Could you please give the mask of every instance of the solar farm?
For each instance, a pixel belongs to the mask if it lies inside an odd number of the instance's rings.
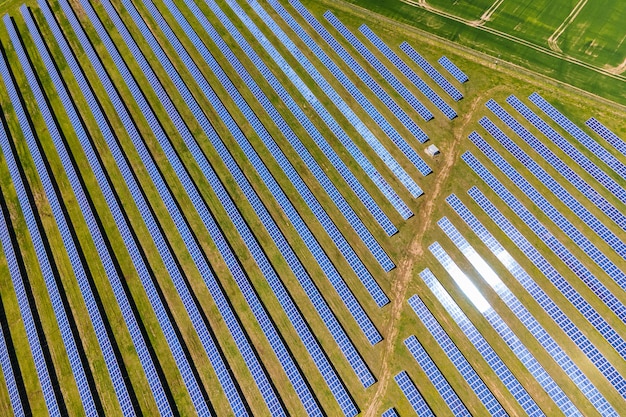
[[[300,0],[34,0],[2,3],[0,81],[0,416],[305,416],[621,416],[626,399],[626,109],[612,98],[625,96],[626,87],[602,94],[540,75],[425,32],[347,2]],[[464,20],[512,7],[506,2],[458,2]],[[594,59],[619,66],[623,48],[609,54],[600,44]],[[586,40],[558,36],[552,46],[574,51]],[[443,9],[451,2],[428,1]],[[606,29],[597,38],[610,43]]]

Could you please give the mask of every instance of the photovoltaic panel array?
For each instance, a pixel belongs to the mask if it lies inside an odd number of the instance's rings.
[[[528,98],[555,122],[566,131],[588,150],[601,160],[622,178],[626,178],[626,165],[609,152],[596,141],[590,137],[583,131],[537,93],[535,92]]]
[[[466,83],[469,79],[469,77],[454,64],[450,59],[443,55],[438,61],[440,65],[450,73],[455,79],[461,83]]]
[[[462,417],[471,415],[463,403],[444,376],[415,336],[413,334],[403,342],[421,368],[435,387],[452,412],[454,416]],[[415,312],[422,312],[425,307],[417,295],[413,295],[408,301]]]
[[[418,416],[422,417],[434,417],[433,412],[427,404],[417,388],[406,371],[402,371],[394,377],[394,379],[405,396]],[[391,411],[393,412],[386,415],[390,416],[397,415],[392,407],[386,413]]]
[[[567,164],[538,139],[518,121],[514,118],[503,108],[493,100],[489,100],[485,105],[521,138],[538,154],[600,210],[605,214],[617,225],[626,231],[626,215],[605,198],[593,187],[579,175]],[[511,100],[516,99],[512,95]]]
[[[613,132],[596,119],[592,117],[586,121],[586,125],[590,128],[610,144],[624,156],[626,156],[626,142],[620,138]]]
[[[351,31],[345,27],[342,22],[329,11],[324,12],[325,19],[354,47],[357,51],[381,76],[425,121],[431,120],[434,116],[402,83]]]
[[[485,212],[498,226],[534,264],[553,284],[580,312],[589,322],[623,358],[626,347],[626,343],[623,339],[598,311],[584,299],[571,285],[519,231],[501,212],[498,208],[485,197],[476,187],[472,187],[468,192],[470,196],[474,199]]]
[[[330,47],[350,68],[370,90],[388,109],[411,133],[419,142],[424,143],[428,140],[428,136],[417,124],[398,104],[387,92],[352,56],[322,24],[297,0],[290,0],[290,3],[307,22],[327,43]]]
[[[594,244],[557,209],[511,165],[482,138],[474,131],[470,136],[470,140],[539,208],[599,266],[623,288],[626,288],[626,275]],[[621,257],[626,259],[626,245],[590,212],[555,181],[539,166],[526,156],[522,163],[560,200],[569,208]],[[517,157],[525,156],[519,147],[513,144],[509,138],[487,118],[483,118],[478,122],[508,150]]]
[[[575,324],[508,252],[469,210],[456,195],[450,195],[446,200],[454,210],[465,222],[487,247],[502,263],[511,274],[562,330],[590,360],[622,396],[626,396],[626,381],[618,371],[616,366],[612,365],[606,358],[580,329],[580,326]]]
[[[42,0],[41,9],[58,44],[82,91],[120,171],[126,183],[173,282],[181,297],[203,346],[210,359],[235,415],[246,415],[246,410],[225,364],[195,304],[180,272],[176,266],[176,262],[152,212],[99,106],[83,74],[47,4]],[[99,61],[93,59],[95,52],[89,43],[83,42],[83,46],[94,67],[142,161],[166,206],[174,213],[178,210],[169,190],[150,156],[140,135],[130,117],[126,108]],[[137,245],[130,237],[130,232],[107,182],[89,141],[83,140],[82,145],[103,190],[109,188],[105,195],[123,236],[128,250],[154,306],[155,311],[161,311],[160,302],[153,289],[150,276]],[[150,368],[147,360],[149,353],[145,347],[137,347],[138,354],[145,365],[144,369],[159,409],[162,414],[168,414],[169,405],[166,396],[159,387],[160,382],[156,370]],[[80,41],[84,41],[83,32],[76,33]],[[176,339],[170,339],[176,352]],[[123,312],[129,308],[120,303]],[[169,328],[164,318],[165,329]],[[129,312],[125,316],[130,318]],[[135,338],[134,332],[130,333]]]
[[[468,260],[485,281],[489,284],[526,328],[535,338],[574,383],[596,408],[601,415],[618,415],[616,411],[608,402],[579,367],[555,340],[533,316],[530,312],[508,288],[495,272],[483,259],[451,223],[446,217],[437,222],[441,228]],[[533,413],[539,412],[537,407]],[[524,398],[527,402],[530,397]]]
[[[269,14],[255,0],[249,0],[248,3],[264,23],[271,29],[274,34],[320,87],[359,134],[411,194],[415,198],[424,193],[420,188],[371,131],[316,68],[299,48],[285,33]],[[264,37],[243,9],[235,2],[228,0],[227,3],[243,23],[251,32],[260,42]]]
[[[400,49],[410,58],[440,87],[452,98],[456,101],[462,100],[463,96],[459,90],[455,87],[436,69],[420,54],[410,45],[406,42],[404,42],[400,45]]]
[[[245,15],[240,15],[241,19],[248,24],[248,28],[252,33],[257,35],[256,39],[270,56],[275,63],[279,66],[308,103],[320,116],[333,133],[377,187],[405,220],[414,215],[406,204],[365,156],[331,114],[322,104],[273,45],[268,41],[252,21]],[[231,21],[214,2],[209,0],[207,4],[216,15],[220,21],[236,39],[241,36],[239,31],[230,29],[233,25]],[[193,7],[186,2],[189,8]]]
[[[381,414],[381,417],[398,417],[398,414],[394,408],[389,408]]]
[[[586,156],[537,115],[527,106],[514,96],[509,96],[506,101],[537,129],[557,146],[586,172],[603,186],[623,203],[626,204],[626,189],[602,170]]]
[[[422,175],[427,175],[433,171],[392,125],[388,121],[372,103],[350,79],[333,61],[315,41],[299,24],[287,11],[280,3],[274,0],[270,0],[269,3],[273,8],[333,75],[377,124],[382,130],[402,152],[409,161],[419,170]],[[255,0],[248,0],[256,9],[260,8]]]
[[[252,204],[264,225],[272,237],[312,303],[356,373],[360,376],[363,383],[372,384],[374,380],[359,354],[325,301],[321,294],[309,276],[266,209],[255,194],[249,194]],[[286,291],[257,243],[241,217],[235,209],[232,200],[225,195],[222,202],[235,221],[235,225],[243,236],[251,236],[244,239],[256,261],[264,272],[267,279],[280,301],[285,303],[285,308],[305,343],[320,370],[338,398],[347,403],[347,397],[340,392],[344,389],[340,384],[332,383],[334,373],[332,367],[324,364],[325,358],[322,352],[314,346],[315,337],[308,332],[303,320],[298,314]],[[172,3],[168,1],[166,3],[175,16],[179,18],[180,14]],[[202,15],[195,14],[206,29],[210,28],[207,21],[202,19]],[[185,25],[183,20],[178,20],[184,29]],[[190,9],[196,13],[200,13],[198,9]],[[212,30],[207,32],[213,34]]]
[[[457,284],[461,288],[465,290],[469,288],[473,289],[471,295],[467,293],[469,299],[487,320],[496,332],[536,380],[565,415],[571,415],[582,416],[582,414],[567,395],[518,337],[489,303],[474,285],[439,244],[435,242],[428,248]],[[456,304],[434,276],[431,274],[423,278],[431,290],[445,307]]]
[[[468,151],[462,155],[462,158],[489,186],[522,220],[591,290],[622,320],[626,320],[626,308],[622,302],[595,276],[577,259],[565,245],[554,237],[554,235],[526,208],[522,205],[518,199],[496,179],[490,171]]]
[[[455,118],[457,114],[452,108],[399,57],[395,52],[370,29],[366,25],[362,25],[359,29],[366,37],[377,49],[381,53],[400,70],[404,76],[412,82],[418,89],[423,94],[447,117],[451,120]]]

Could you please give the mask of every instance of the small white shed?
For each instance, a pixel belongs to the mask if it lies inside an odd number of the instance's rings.
[[[432,157],[433,157],[439,154],[440,152],[438,148],[433,143],[426,148],[426,153]]]

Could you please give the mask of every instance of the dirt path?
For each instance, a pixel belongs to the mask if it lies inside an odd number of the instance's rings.
[[[607,67],[606,70],[612,73],[617,74],[621,74],[625,72],[626,72],[626,59],[624,59],[624,60],[622,63],[615,67]]]
[[[567,17],[555,31],[548,39],[549,48],[558,53],[563,53],[557,43],[558,39],[567,28],[575,19],[586,4],[589,0],[580,0],[575,6]]]
[[[419,260],[424,251],[425,245],[423,237],[425,232],[431,225],[434,219],[432,214],[441,194],[443,186],[448,179],[454,163],[459,160],[460,144],[465,137],[467,126],[472,120],[472,116],[480,104],[487,100],[496,91],[507,86],[497,86],[481,93],[472,102],[469,110],[465,112],[462,123],[454,129],[454,140],[449,151],[443,155],[444,162],[439,171],[434,173],[436,180],[430,192],[425,193],[426,202],[417,215],[418,221],[418,228],[415,233],[415,237],[406,250],[406,255],[398,263],[395,279],[390,295],[391,301],[391,315],[385,327],[388,331],[384,341],[384,348],[380,359],[382,363],[378,378],[379,379],[376,391],[372,396],[369,404],[364,406],[363,417],[374,417],[378,411],[382,400],[392,378],[389,363],[395,347],[398,342],[398,323],[405,303],[408,286],[413,276],[412,272],[415,262]]]
[[[469,25],[472,26],[476,27],[484,25],[486,22],[490,20],[493,15],[499,7],[504,1],[505,0],[497,0],[480,16],[482,17],[478,20],[468,22]]]

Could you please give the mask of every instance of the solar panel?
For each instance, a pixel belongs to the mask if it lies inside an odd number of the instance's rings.
[[[20,101],[20,96],[11,78],[6,62],[3,57],[0,61],[0,70],[10,99],[18,118],[23,135],[31,155],[65,247],[96,334],[108,370],[115,384],[115,372],[114,368],[117,364],[110,344],[85,273],[62,208],[58,199],[46,166],[40,152],[29,121]],[[40,235],[36,227],[36,220],[30,208],[26,192],[21,183],[15,187],[23,210],[30,223],[29,229],[35,248],[40,266],[52,304],[65,348],[78,390],[85,414],[89,416],[97,416],[97,410],[89,384],[55,279],[54,274]],[[3,19],[16,53],[22,65],[22,69],[32,89],[36,102],[39,106],[45,121],[54,126],[51,114],[42,110],[47,110],[45,98],[42,94],[9,15],[5,15]],[[12,172],[12,178],[15,183],[18,172]],[[4,150],[5,155],[11,152],[10,148]],[[122,389],[126,389],[122,382]]]
[[[473,187],[468,192],[470,195],[503,231],[509,236],[522,252],[526,254],[533,263],[554,285],[580,312],[620,355],[623,357],[626,350],[626,344],[623,339],[601,315],[578,293],[564,277],[559,274],[556,270],[545,258],[477,188]]]
[[[331,283],[365,335],[372,344],[379,342],[382,338],[370,319],[332,263],[319,243],[270,173],[261,161],[258,155],[252,152],[251,146],[234,120],[212,90],[205,90],[204,92],[242,149],[246,151],[253,164],[287,215]],[[232,175],[246,195],[251,194],[256,196],[245,176],[220,138],[187,87],[178,74],[156,40],[153,38],[148,40],[155,53],[177,87],[185,101],[198,121],[216,150],[230,170]],[[187,146],[191,149],[196,148],[196,152],[192,152],[201,168],[208,171],[210,167],[206,159],[188,129],[182,138],[187,138]],[[143,66],[145,72],[150,74],[150,78],[155,77],[145,58],[139,54],[139,50],[134,46],[138,60]],[[168,98],[166,92],[160,84],[153,83],[158,92],[163,98],[164,103]],[[151,33],[146,25],[142,31],[144,35],[150,37]],[[177,114],[173,114],[174,119],[178,119],[182,123],[182,118]],[[128,37],[129,42],[133,38]]]
[[[248,196],[250,201],[279,250],[291,268],[299,282],[321,317],[356,373],[361,376],[361,382],[370,384],[374,381],[363,361],[334,315],[293,251],[290,245],[286,240],[262,203],[256,194],[249,193]],[[210,35],[213,33],[212,28],[204,15],[190,3],[190,8]],[[241,227],[238,231],[244,230],[245,222],[235,221],[236,227]],[[225,15],[219,10],[215,9],[217,17],[225,19]],[[230,201],[226,193],[222,203]],[[266,272],[272,278],[269,265]],[[171,8],[172,13],[176,16],[176,8]],[[236,210],[233,210],[231,216],[236,215]],[[255,254],[262,251],[250,250]],[[171,6],[172,2],[166,2],[166,5]],[[246,242],[255,242],[252,238]],[[235,29],[231,24],[228,28]]]
[[[604,139],[617,150],[623,155],[626,156],[626,142],[620,138],[613,132],[593,117],[586,121],[586,125]]]
[[[590,137],[583,131],[538,94],[535,91],[528,99],[532,102],[587,149],[605,163],[612,169],[622,178],[626,178],[626,166],[618,159],[609,152],[596,141]]]
[[[406,55],[410,58],[434,81],[452,98],[456,101],[462,100],[463,96],[460,91],[447,80],[424,58],[411,46],[407,42],[403,42],[400,46],[400,49],[404,51]]]
[[[487,283],[491,286],[513,313],[549,354],[565,373],[596,408],[601,415],[617,415],[616,411],[602,395],[580,368],[562,348],[556,341],[533,316],[530,312],[508,288],[495,272],[483,259],[445,216],[437,223],[440,227],[469,261]]]
[[[620,300],[599,280],[568,250],[566,246],[554,237],[544,225],[540,223],[534,215],[520,203],[518,199],[499,182],[469,151],[462,155],[462,159],[479,175],[528,226],[587,286],[619,317],[624,321],[626,318],[626,308]]]
[[[4,331],[0,325],[0,369],[1,369],[9,397],[12,412],[15,417],[20,417],[25,416],[24,410],[21,401],[10,358],[5,339]],[[0,222],[0,223],[4,223],[4,218]],[[4,224],[4,228],[6,229],[6,224]]]
[[[233,410],[236,415],[246,415],[246,410],[213,338],[210,334],[188,290],[174,258],[153,214],[106,120],[84,76],[46,2],[41,2],[42,11],[81,89],[127,185],[135,203],[145,222],[148,230],[181,297],[205,350],[209,357]],[[79,136],[81,143],[102,190],[144,286],[152,290],[151,277],[113,193],[91,145],[81,126],[76,126],[77,133],[83,131]],[[175,206],[174,201],[149,154],[144,143],[113,85],[101,66],[100,62],[96,60],[95,68],[125,127],[160,194],[169,207]],[[157,372],[152,363],[149,351],[144,342],[128,302],[120,299],[119,305],[129,326],[136,349],[161,414],[172,414]],[[94,55],[93,49],[86,47],[86,53],[91,59]],[[160,303],[157,297],[153,301]],[[64,87],[60,83],[58,88]]]
[[[232,99],[243,113],[251,127],[262,140],[273,157],[326,231],[377,304],[381,307],[387,304],[389,300],[333,221],[291,164],[288,159],[230,79],[206,48],[195,32],[187,24],[185,32],[193,37],[197,49],[201,51],[206,63],[221,82]],[[238,129],[236,123],[226,111],[195,63],[186,52],[172,31],[166,29],[166,35],[184,62],[207,97],[214,105],[233,129]],[[245,136],[239,131],[237,139],[248,158],[258,170],[270,190],[278,190],[278,184]],[[360,221],[361,230],[366,230],[369,246],[387,272],[395,266],[388,256]],[[280,115],[246,70],[248,84],[253,83],[255,96],[273,109],[273,116]],[[294,132],[288,129],[285,120],[281,118],[273,120],[285,133],[293,138],[297,138]],[[156,9],[148,7],[163,28],[167,29],[165,21],[161,18]],[[245,70],[236,57],[229,55],[232,60],[236,60],[241,75]],[[320,167],[316,165],[320,173],[324,174]],[[352,216],[358,219],[352,210]],[[301,148],[305,147],[298,141]],[[336,188],[335,193],[340,195]]]
[[[359,30],[377,49],[381,53],[391,62],[408,79],[447,117],[451,120],[457,116],[456,112],[426,83],[388,46],[373,32],[366,25],[362,25]]]
[[[423,416],[425,417],[434,416],[433,412],[427,404],[417,388],[406,372],[407,371],[402,371],[394,377],[394,379],[418,416]],[[382,414],[382,417],[387,417],[398,416],[393,407]]]
[[[393,88],[425,121],[431,120],[434,116],[395,76],[372,52],[329,11],[325,11],[324,16],[327,20],[360,54]]]
[[[623,288],[626,288],[626,275],[594,244],[558,210],[533,186],[522,176],[484,140],[474,132],[470,136],[470,140],[538,207],[600,267]],[[564,188],[531,159],[498,128],[485,117],[478,122],[509,151],[521,159],[523,164],[560,200],[568,207],[622,258],[626,260],[626,245],[611,231],[603,224]]]
[[[540,118],[529,108],[516,97],[510,96],[506,101],[527,120],[547,137],[584,170],[601,184],[610,192],[618,198],[621,202],[626,204],[626,190],[617,182],[610,177],[588,158],[568,141],[566,140],[550,126]]]
[[[450,385],[447,380],[414,335],[412,335],[403,342],[421,368],[433,384],[441,396],[452,412],[453,416],[462,417],[471,415],[457,394]],[[424,311],[425,307],[416,294],[407,301],[419,317],[428,317],[426,311]],[[430,322],[430,318],[426,319]]]
[[[466,83],[469,79],[469,77],[454,64],[450,59],[443,55],[438,61],[440,65],[450,73],[455,79],[461,83]]]
[[[568,181],[595,205],[600,210],[618,225],[622,230],[626,231],[626,215],[603,197],[598,191],[582,178],[553,152],[500,106],[495,101],[491,100],[487,102],[487,107],[503,121],[537,153]],[[512,96],[508,99],[512,100],[516,98]]]
[[[323,106],[306,85],[296,74],[271,43],[261,37],[260,42],[272,59],[282,68],[286,69],[285,74],[304,97],[307,102],[318,114],[336,137],[382,193],[405,220],[414,215],[409,208],[360,150],[343,129],[332,116],[328,110]],[[223,13],[221,10],[215,12],[218,16],[221,23],[227,27],[231,27],[232,23]],[[239,31],[231,30],[228,31],[240,42],[242,37]],[[210,1],[206,4],[210,6],[215,3]],[[189,8],[194,7],[186,2]]]
[[[370,76],[367,72],[335,38],[298,0],[290,0],[290,3],[319,35],[325,40],[330,47],[350,68],[359,78],[362,83],[367,86],[374,95],[379,98],[387,108],[412,134],[419,142],[424,143],[428,140],[428,136],[416,123],[380,85],[374,78]]]
[[[611,384],[622,396],[626,396],[626,381],[617,370],[581,331],[579,325],[575,325],[565,314],[561,309],[529,275],[480,222],[455,195],[450,195],[446,200],[455,211],[490,250],[502,263],[512,275],[528,292],[531,296],[554,321],[561,329],[589,359],[607,379]]]
[[[582,415],[576,407],[534,356],[495,310],[487,303],[484,308],[479,308],[481,314],[485,317],[492,327],[550,397],[565,415]],[[429,249],[448,273],[461,288],[467,285],[473,285],[466,276],[436,241]],[[437,280],[432,273],[421,275],[431,290],[448,311],[458,306]],[[470,299],[474,304],[477,299]]]
[[[381,417],[398,417],[398,415],[395,409],[394,408],[390,408],[381,414]]]
[[[267,405],[271,412],[279,415],[284,414],[284,410],[274,390],[253,349],[221,288],[211,270],[202,252],[187,225],[179,212],[170,212],[185,243],[189,252],[214,300],[227,326]],[[175,110],[169,98],[160,85],[155,83],[155,76],[142,54],[138,50],[136,45],[115,11],[109,3],[105,1],[103,5],[131,51],[135,52],[135,58],[142,66],[152,86],[159,94],[161,102],[165,104],[166,110],[188,145],[195,142],[179,115]],[[164,151],[178,175],[196,208],[203,218],[208,231],[212,226],[206,223],[206,219],[210,215],[200,196],[191,185],[191,181],[153,113],[145,100],[139,99],[144,110],[144,115],[149,115],[149,122]],[[88,2],[84,2],[83,6],[99,34],[101,39],[120,68],[124,68],[128,71],[91,6]],[[138,86],[126,76],[124,80],[138,90]],[[199,150],[196,143],[196,148],[190,148],[191,152],[197,157]],[[205,169],[204,173],[207,178],[215,173]],[[197,399],[200,392],[192,392],[192,397]],[[251,295],[244,292],[244,296]]]
[[[248,3],[260,18],[270,29],[278,39],[320,87],[359,134],[363,138],[390,170],[401,182],[414,198],[424,194],[421,189],[389,152],[380,142],[376,136],[363,122],[309,60],[299,48],[284,32],[268,13],[254,0],[248,0]],[[257,39],[265,37],[262,34],[237,3],[227,1],[230,7]],[[344,82],[344,87],[348,87],[346,75],[340,80]],[[358,89],[355,87],[350,93],[357,94]],[[331,65],[332,60],[328,59],[324,64]],[[336,71],[335,76],[339,75],[340,71]],[[322,50],[321,57],[325,56]],[[299,34],[304,33],[299,30]]]
[[[360,90],[332,60],[324,51],[308,34],[286,10],[281,4],[274,0],[270,0],[269,3],[274,9],[309,48],[315,55],[361,106],[366,112],[378,125],[393,142],[403,153],[408,160],[419,170],[422,175],[428,175],[433,171],[410,145],[406,141]]]

